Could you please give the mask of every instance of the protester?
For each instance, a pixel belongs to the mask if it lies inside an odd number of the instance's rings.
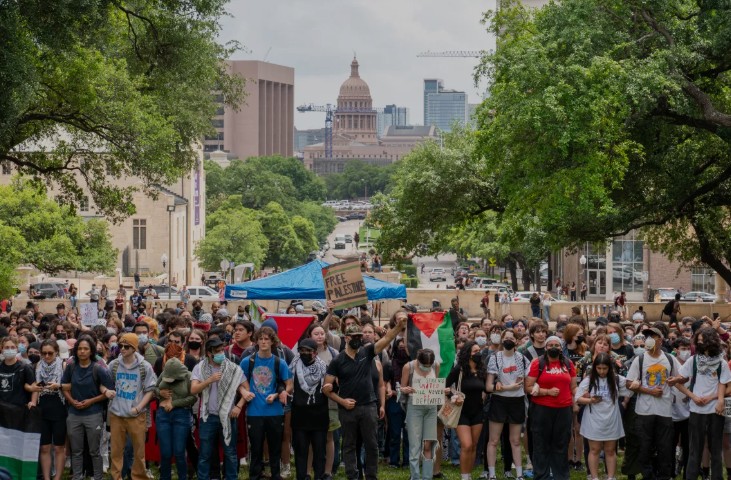
[[[37,363],[35,376],[37,384],[41,389],[39,393],[38,405],[43,419],[40,446],[40,458],[41,468],[44,480],[51,480],[52,449],[53,453],[55,470],[54,480],[62,479],[66,455],[67,425],[66,427],[67,411],[61,387],[64,368],[64,362],[59,356],[59,348],[56,340],[48,339],[42,342],[41,347],[42,360]]]

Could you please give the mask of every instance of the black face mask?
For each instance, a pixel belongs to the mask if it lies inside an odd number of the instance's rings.
[[[36,354],[30,354],[28,357],[31,362],[33,363],[37,363],[39,362],[41,358],[40,355]]]
[[[302,361],[305,365],[309,365],[312,364],[313,360],[313,354],[309,353],[303,354],[305,353],[300,353],[300,357]]]
[[[471,355],[470,359],[476,364],[479,364],[482,360],[482,355],[478,353],[476,354]]]
[[[357,350],[361,347],[362,343],[362,339],[359,337],[355,337],[350,340],[348,344],[352,349]]]
[[[554,347],[547,350],[548,356],[551,358],[558,358],[560,354],[561,351],[560,348],[559,348]]]
[[[502,343],[504,349],[508,350],[512,350],[515,346],[516,345],[514,341],[510,340],[504,340]]]
[[[577,338],[576,336],[575,342],[577,345],[583,343],[585,340],[586,339],[582,336],[578,336]]]
[[[66,340],[66,333],[56,333],[56,335],[55,335],[57,340]]]
[[[201,348],[202,344],[201,342],[195,341],[189,341],[188,344],[190,349],[197,350]]]

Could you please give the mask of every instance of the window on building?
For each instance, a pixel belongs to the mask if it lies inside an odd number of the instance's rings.
[[[219,106],[221,107],[218,107],[215,113],[216,116],[224,115],[224,110],[223,106]]]
[[[133,249],[146,250],[146,219],[133,219]]]
[[[614,239],[612,246],[612,280],[613,290],[617,292],[621,291],[632,292],[642,292],[643,288],[643,241],[638,239],[634,231],[628,234]]]
[[[224,126],[224,120],[220,119],[216,119],[212,120],[212,126],[215,128],[223,128]]]
[[[709,293],[715,293],[715,273],[711,268],[703,266],[691,267],[691,291],[701,291]]]
[[[89,210],[89,200],[88,196],[83,196],[80,201],[79,206],[79,210],[82,212],[88,212]]]

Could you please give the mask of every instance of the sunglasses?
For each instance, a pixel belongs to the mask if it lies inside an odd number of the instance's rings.
[[[129,349],[134,349],[134,347],[128,344],[121,344],[119,345],[120,349],[124,350]]]

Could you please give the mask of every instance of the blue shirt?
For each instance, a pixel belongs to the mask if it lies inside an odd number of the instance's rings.
[[[98,396],[100,393],[99,385],[103,384],[107,389],[114,389],[114,383],[111,378],[108,370],[99,363],[96,367],[99,386],[94,380],[93,369],[96,362],[92,362],[88,367],[75,366],[72,364],[67,365],[62,376],[61,384],[71,384],[71,395],[74,400],[80,401],[89,399]],[[69,413],[76,415],[84,416],[103,412],[103,406],[102,402],[98,402],[85,409],[79,410],[68,404]]]
[[[274,376],[275,362],[275,355],[268,358],[262,358],[255,352],[255,361],[251,379],[248,378],[249,372],[249,364],[251,356],[244,357],[240,364],[244,374],[245,379],[249,382],[250,391],[256,395],[249,404],[247,411],[247,416],[280,416],[284,415],[284,407],[280,401],[276,398],[270,405],[266,401],[266,397],[277,392],[277,383],[286,381],[291,378],[290,372],[285,360],[280,359],[279,366],[279,372]]]

